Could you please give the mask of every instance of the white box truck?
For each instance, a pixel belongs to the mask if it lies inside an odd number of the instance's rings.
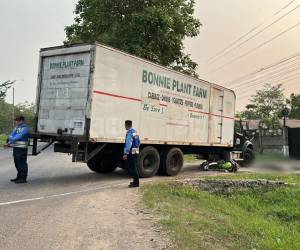
[[[41,49],[37,93],[37,112],[35,132],[31,135],[34,139],[33,148],[33,154],[37,154],[37,139],[50,140],[54,145],[54,151],[72,154],[73,162],[86,162],[90,169],[99,173],[109,173],[122,166],[121,161],[125,135],[124,120],[131,120],[140,137],[141,145],[139,160],[139,172],[142,177],[150,177],[159,172],[172,176],[177,174],[183,166],[183,154],[196,154],[201,155],[206,159],[212,156],[221,157],[234,149],[235,93],[231,90],[224,87],[191,77],[148,61],[100,44],[82,44]]]

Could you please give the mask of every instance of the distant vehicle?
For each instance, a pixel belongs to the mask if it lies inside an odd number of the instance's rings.
[[[48,146],[54,142],[54,151],[71,154],[73,162],[85,162],[90,169],[98,173],[108,173],[113,171],[118,167],[124,167],[121,162],[125,132],[123,125],[125,120],[132,120],[135,128],[140,136],[141,142],[139,161],[139,172],[142,177],[152,177],[158,172],[171,176],[177,175],[183,167],[183,154],[197,154],[205,158],[221,158],[235,150],[234,135],[235,111],[235,93],[231,90],[218,85],[194,78],[148,61],[100,44],[82,44],[84,45],[64,46],[41,49],[37,93],[37,105],[36,127],[34,133],[30,135],[33,139],[33,155],[40,153],[37,146],[38,139],[50,141]]]

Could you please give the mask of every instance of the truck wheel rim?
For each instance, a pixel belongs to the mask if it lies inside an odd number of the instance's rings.
[[[177,170],[176,169],[180,168],[181,164],[182,164],[181,161],[181,157],[179,155],[175,154],[171,157],[170,162],[171,169]]]
[[[156,160],[154,155],[148,155],[144,158],[143,163],[143,165],[144,169],[149,170],[150,170],[154,167]]]

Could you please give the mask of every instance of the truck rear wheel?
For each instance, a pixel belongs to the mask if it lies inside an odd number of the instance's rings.
[[[106,157],[100,156],[96,156],[87,162],[87,167],[88,165],[89,169],[97,173],[100,173],[105,174],[113,172],[117,167],[117,161],[112,157],[104,156]]]
[[[176,176],[181,170],[183,166],[184,162],[183,154],[181,150],[178,148],[171,148],[171,149],[162,154],[162,160],[160,169],[160,173],[170,176]]]
[[[249,166],[253,163],[255,159],[255,155],[252,149],[250,148],[246,148],[243,153],[243,159],[244,159],[240,164],[240,165],[245,167]]]
[[[144,178],[148,178],[152,177],[157,173],[160,163],[160,158],[159,153],[156,148],[155,148],[151,146],[146,146],[148,147],[143,148],[139,156],[138,165],[138,169],[140,177]]]

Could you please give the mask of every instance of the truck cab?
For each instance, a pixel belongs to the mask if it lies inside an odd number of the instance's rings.
[[[255,158],[253,142],[252,144],[255,134],[255,132],[249,130],[247,124],[248,126],[247,121],[244,121],[240,119],[235,121],[234,145],[234,150],[236,151],[240,151],[242,152],[241,156],[242,156],[243,161],[242,161],[238,163],[242,166],[248,166],[252,164]]]

